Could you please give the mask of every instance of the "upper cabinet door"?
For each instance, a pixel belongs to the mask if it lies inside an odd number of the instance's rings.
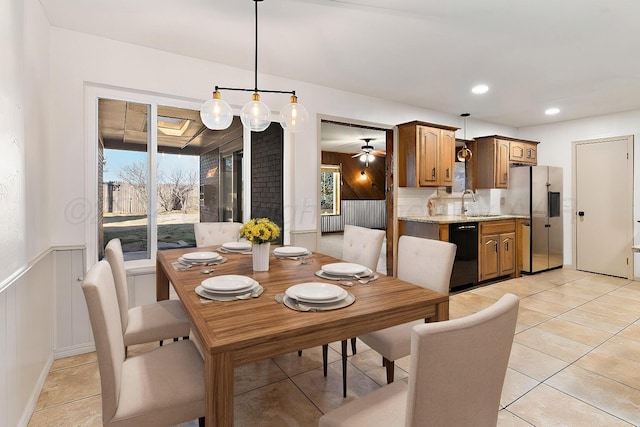
[[[437,150],[440,133],[439,129],[430,128],[422,126],[418,126],[417,155],[417,169],[419,186],[432,186],[437,185],[438,180],[437,159]]]
[[[509,180],[509,164],[510,146],[509,141],[501,140],[496,140],[496,146],[495,183],[495,188],[508,188]]]
[[[519,142],[511,141],[510,144],[510,154],[509,158],[511,162],[523,162],[525,159],[525,147],[523,143]]]
[[[439,145],[438,160],[438,177],[439,185],[446,186],[453,186],[453,172],[455,157],[455,134],[453,131],[441,130],[441,140]]]

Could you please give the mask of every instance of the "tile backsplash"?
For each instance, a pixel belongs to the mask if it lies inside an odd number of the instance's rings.
[[[414,188],[402,187],[398,189],[398,196],[397,211],[399,217],[414,216],[429,216],[427,205],[430,199],[433,199],[435,207],[434,211],[436,215],[456,215],[461,214],[461,199],[462,193],[447,193],[444,187],[434,188]],[[476,202],[473,201],[470,195],[465,196],[465,206],[467,209],[467,213],[502,213],[502,206],[504,205],[505,191],[498,189],[479,189],[475,194]]]

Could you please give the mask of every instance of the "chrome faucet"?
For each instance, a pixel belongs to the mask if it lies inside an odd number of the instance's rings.
[[[465,207],[464,203],[464,199],[466,194],[470,194],[472,197],[473,202],[475,202],[477,201],[474,194],[472,190],[468,189],[462,193],[461,200],[461,215],[465,215],[465,214],[467,210]]]

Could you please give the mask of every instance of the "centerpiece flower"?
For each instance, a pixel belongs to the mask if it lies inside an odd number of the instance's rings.
[[[267,218],[254,218],[241,226],[240,231],[240,236],[245,238],[248,241],[254,244],[261,244],[275,241],[280,235],[280,228],[273,222]]]
[[[270,242],[276,240],[280,235],[280,229],[277,224],[267,218],[254,218],[243,224],[240,230],[240,236],[253,244],[252,252],[253,262],[253,267],[254,271],[268,271],[269,267]]]

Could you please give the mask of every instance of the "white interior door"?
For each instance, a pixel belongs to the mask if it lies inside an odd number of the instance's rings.
[[[576,199],[575,244],[576,268],[580,270],[628,278],[633,278],[633,269],[631,251],[633,239],[632,201],[633,197],[633,136],[626,136],[615,138],[574,142],[574,178]]]

